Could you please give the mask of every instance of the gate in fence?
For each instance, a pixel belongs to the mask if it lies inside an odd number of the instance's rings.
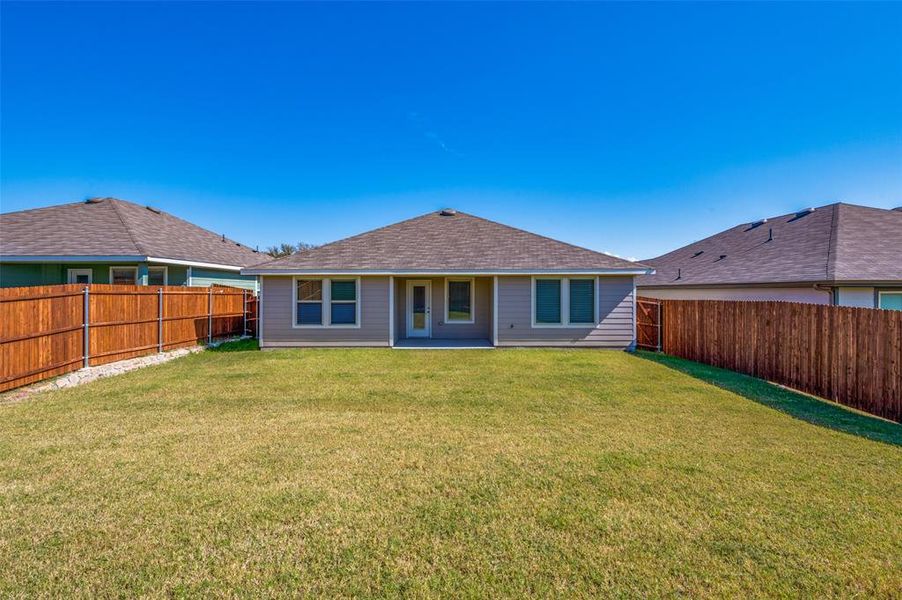
[[[636,320],[637,346],[641,348],[658,351],[662,351],[662,302],[647,298],[638,298],[636,306]]]

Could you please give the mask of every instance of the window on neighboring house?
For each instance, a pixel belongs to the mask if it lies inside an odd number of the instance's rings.
[[[137,279],[137,267],[110,267],[110,283],[120,285],[136,285]]]
[[[448,279],[446,287],[446,315],[445,320],[449,323],[473,323],[474,288],[472,279]]]
[[[533,326],[546,327],[593,326],[597,320],[596,309],[597,302],[596,293],[596,279],[587,277],[561,278],[547,278],[535,277],[533,281]]]
[[[334,279],[330,281],[330,323],[333,325],[352,325],[356,324],[357,318],[357,280],[336,280]]]
[[[296,325],[322,325],[323,305],[323,280],[302,280],[296,280]]]
[[[878,296],[879,308],[893,310],[902,310],[902,291],[898,292],[879,292]]]
[[[536,278],[534,285],[534,301],[535,311],[534,318],[536,324],[562,324],[562,279],[540,279]]]
[[[92,283],[92,269],[88,268],[86,269],[81,268],[77,269],[68,269],[67,274],[69,284],[88,284]]]
[[[148,285],[157,286],[163,286],[167,285],[168,275],[168,271],[167,267],[164,266],[160,267],[148,267]]]
[[[569,323],[574,324],[594,324],[595,320],[595,279],[568,279],[569,293]]]

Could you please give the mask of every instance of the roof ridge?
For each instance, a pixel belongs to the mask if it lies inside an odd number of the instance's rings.
[[[313,252],[366,235],[378,232],[388,228],[393,227],[419,219],[431,215],[437,211],[430,211],[404,220],[389,224],[341,238],[318,246],[303,252]],[[255,267],[259,267],[283,261],[291,257],[291,255],[280,257],[255,265]]]
[[[147,253],[138,243],[133,235],[129,226],[119,210],[117,205],[121,200],[113,198],[104,198],[105,201],[110,203],[113,208],[114,212],[122,224],[130,240],[141,255],[147,255]]]
[[[601,255],[610,258],[612,258],[645,267],[650,267],[650,265],[645,265],[637,261],[632,261],[627,259],[591,249],[530,231],[474,215],[461,211],[456,211],[460,214],[506,228],[513,231],[524,233],[560,244]]]

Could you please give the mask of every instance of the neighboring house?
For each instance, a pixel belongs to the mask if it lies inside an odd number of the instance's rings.
[[[661,256],[643,261],[655,268],[655,273],[638,278],[639,295],[658,298],[683,299],[774,300],[849,306],[902,309],[902,207],[891,210],[839,203],[739,225]]]
[[[256,289],[255,278],[240,275],[240,269],[269,258],[255,250],[154,208],[111,198],[98,198],[81,202],[0,214],[0,287],[61,284],[66,283],[105,283],[151,285],[182,285],[205,286],[219,284]]]
[[[445,209],[243,270],[243,274],[260,276],[262,300],[260,341],[263,348],[298,346],[414,346],[418,345],[581,346],[629,349],[635,345],[634,278],[650,271],[646,266],[554,240],[463,213]]]

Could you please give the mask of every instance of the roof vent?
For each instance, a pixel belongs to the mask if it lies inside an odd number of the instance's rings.
[[[695,258],[703,254],[704,252],[703,250],[699,250],[694,253],[691,258]]]
[[[161,210],[151,206],[147,205],[145,208],[150,211],[156,214],[161,214],[162,211]]]
[[[457,214],[457,210],[450,208],[446,208],[442,210],[438,213],[442,216],[453,216]]]
[[[789,222],[793,222],[794,221],[802,218],[814,212],[816,208],[810,207],[797,212]]]
[[[893,211],[897,211],[902,212],[902,206],[900,206],[892,209]]]
[[[95,204],[103,202],[104,198],[95,197],[93,198],[89,198],[84,201],[85,204]]]
[[[764,218],[754,222],[749,225],[749,230],[752,229],[756,228],[766,223],[767,223],[768,219]]]

